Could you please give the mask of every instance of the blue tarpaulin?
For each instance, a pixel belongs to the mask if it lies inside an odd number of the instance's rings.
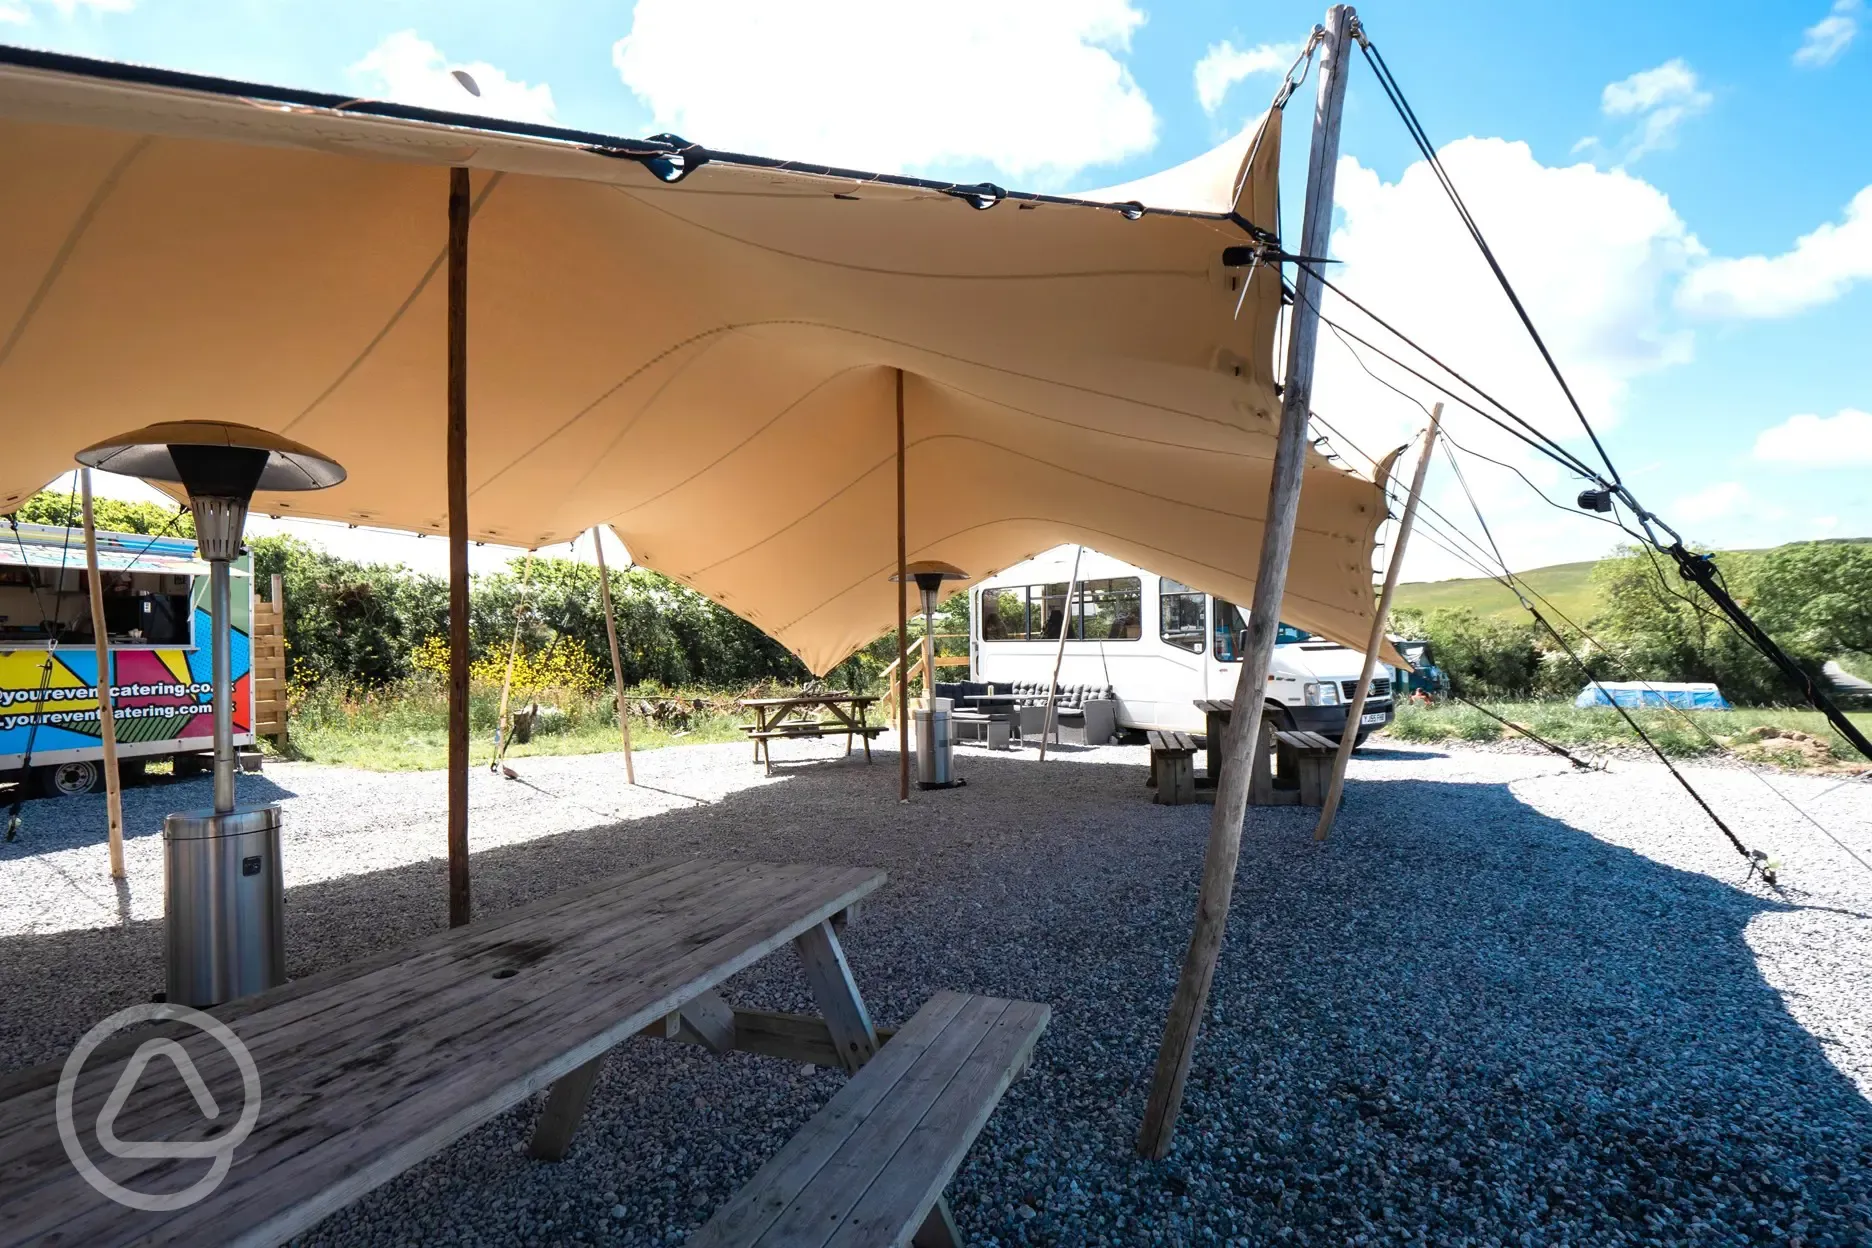
[[[1581,708],[1614,705],[1630,708],[1674,706],[1681,709],[1728,710],[1730,706],[1715,684],[1706,682],[1601,682],[1585,686],[1576,697],[1574,705]]]

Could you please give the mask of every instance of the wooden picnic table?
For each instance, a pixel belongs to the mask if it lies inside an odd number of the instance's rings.
[[[755,723],[741,726],[753,742],[755,762],[765,761],[768,773],[773,771],[770,742],[775,739],[813,738],[842,735],[846,736],[846,756],[850,754],[854,735],[861,739],[867,763],[871,762],[870,739],[884,730],[882,726],[870,726],[867,721],[868,708],[880,700],[877,696],[830,692],[770,698],[741,699],[738,705],[754,714]],[[802,720],[792,718],[802,713],[811,714],[811,718]]]
[[[1317,732],[1276,729],[1273,715],[1267,715],[1252,767],[1249,800],[1251,805],[1322,805],[1331,764],[1338,742]],[[1222,748],[1223,734],[1233,715],[1233,699],[1195,700],[1194,704],[1206,717],[1205,767],[1207,773],[1202,787],[1211,793],[1219,783],[1224,753]]]
[[[860,1067],[880,1044],[840,949],[835,928],[886,876],[871,868],[737,863],[690,859],[661,863],[431,937],[393,953],[214,1009],[251,1055],[262,1084],[257,1118],[220,1185],[198,1203],[169,1211],[136,1210],[100,1195],[69,1160],[54,1114],[62,1062],[0,1079],[0,1245],[280,1243],[540,1090],[552,1088],[532,1140],[536,1158],[563,1156],[608,1049],[639,1034]],[[159,1037],[180,1045],[221,1107],[212,1122],[168,1062],[151,1063],[150,1088],[131,1098],[113,1129],[119,1147],[215,1139],[244,1108],[236,1060],[218,1040],[191,1025],[170,1022],[107,1039],[84,1063],[72,1093],[72,1119],[92,1161],[114,1181],[144,1192],[177,1192],[207,1173],[209,1159],[106,1154],[94,1124],[125,1071]],[[824,1018],[734,1010],[712,991],[723,980],[791,942],[796,948]]]

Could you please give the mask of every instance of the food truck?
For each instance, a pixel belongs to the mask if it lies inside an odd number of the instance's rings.
[[[0,781],[25,781],[49,797],[85,793],[104,786],[103,753],[98,715],[97,658],[83,534],[75,529],[22,524],[0,529]],[[100,531],[96,534],[119,763],[137,768],[149,760],[201,755],[212,751],[212,633],[209,610],[209,568],[188,539]],[[231,659],[235,745],[254,742],[250,643],[254,599],[250,554],[232,564]]]

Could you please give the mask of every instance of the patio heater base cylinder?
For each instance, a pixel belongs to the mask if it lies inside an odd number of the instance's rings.
[[[912,710],[918,787],[921,791],[958,787],[966,782],[953,777],[953,741],[951,734],[949,699],[937,698]]]
[[[265,990],[286,982],[281,847],[281,807],[268,805],[238,807],[229,812],[193,811],[168,815],[164,829],[167,1002],[203,1008]]]

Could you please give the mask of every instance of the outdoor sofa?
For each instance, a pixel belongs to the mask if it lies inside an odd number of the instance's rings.
[[[1109,685],[1058,685],[1054,713],[1053,740],[1075,744],[1100,745],[1110,742],[1116,734],[1116,698]],[[1011,693],[1024,698],[1020,710],[1021,736],[1038,738],[1043,731],[1048,685],[1042,681],[984,682],[937,682],[936,697],[952,699],[959,711],[965,697],[993,693]],[[963,734],[987,736],[986,717],[966,716],[960,718],[952,711],[951,730],[959,740]]]

